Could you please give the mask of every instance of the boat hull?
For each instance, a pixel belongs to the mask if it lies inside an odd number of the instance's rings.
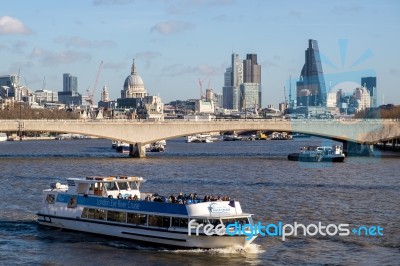
[[[344,162],[345,158],[345,156],[337,156],[327,157],[323,156],[321,161],[324,162]]]
[[[196,235],[189,235],[186,231],[170,229],[164,229],[135,226],[130,226],[110,223],[110,222],[95,221],[83,219],[67,217],[63,217],[38,213],[38,223],[41,225],[64,229],[109,236],[130,240],[149,243],[164,246],[187,248],[203,248],[207,249],[218,248],[225,248],[229,247],[244,248],[248,246],[257,236],[254,236],[247,240],[248,237],[244,236],[220,236],[216,235],[210,236],[203,234],[198,236]]]
[[[293,161],[312,162],[344,162],[345,158],[345,156],[339,156],[341,155],[335,156],[317,156],[319,155],[313,156],[304,155],[297,153],[292,153],[288,155],[288,160]]]
[[[288,160],[294,161],[311,162],[320,162],[322,158],[319,156],[310,156],[297,153],[293,153],[288,155]]]

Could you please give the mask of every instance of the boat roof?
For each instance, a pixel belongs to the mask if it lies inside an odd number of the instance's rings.
[[[68,178],[68,180],[71,180],[76,181],[80,183],[88,183],[107,182],[145,182],[145,178],[144,180],[143,177],[133,176],[88,176],[85,178]]]

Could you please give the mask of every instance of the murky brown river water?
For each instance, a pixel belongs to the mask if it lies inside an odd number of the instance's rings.
[[[182,139],[168,141],[166,153],[149,153],[146,159],[132,159],[111,149],[111,142],[106,140],[42,141],[0,142],[0,265],[176,265],[188,264],[192,265],[289,264],[365,264],[394,265],[400,262],[400,158],[347,158],[346,163],[304,163],[288,161],[286,157],[288,153],[297,151],[301,145],[331,145],[330,141],[317,138],[282,141],[220,142],[205,144],[188,144]],[[148,180],[143,185],[143,190],[168,194],[181,192],[203,194],[226,194],[240,201],[244,211],[254,214],[253,220],[265,223],[301,223],[306,225],[313,223],[335,224],[346,223],[352,228],[362,226],[379,226],[383,228],[383,236],[305,236],[289,237],[284,241],[278,237],[260,237],[246,250],[223,249],[219,250],[173,250],[157,247],[150,247],[127,241],[69,231],[51,230],[38,226],[35,221],[37,212],[41,206],[41,192],[51,183],[60,181],[64,184],[66,178],[93,175],[110,175],[115,174],[140,175]]]

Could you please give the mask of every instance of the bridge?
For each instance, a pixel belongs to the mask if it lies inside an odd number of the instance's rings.
[[[235,120],[192,121],[176,120],[157,121],[119,120],[0,120],[0,132],[16,132],[20,131],[73,133],[126,142],[130,144],[130,155],[134,157],[145,157],[145,144],[152,143],[159,140],[168,139],[208,132],[247,131],[257,130],[268,131],[295,132],[318,136],[344,142],[344,151],[364,152],[364,148],[381,141],[400,138],[400,121],[395,119],[381,119],[359,120],[355,119],[337,120],[298,120],[264,119],[239,119]]]

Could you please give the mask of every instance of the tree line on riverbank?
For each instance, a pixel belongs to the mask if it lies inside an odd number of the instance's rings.
[[[2,110],[0,108],[0,119],[79,119],[79,113],[74,111],[70,109],[65,110],[51,109],[41,109],[31,108],[22,104],[16,104],[13,106],[8,106]]]
[[[371,108],[360,111],[359,112],[355,114],[354,118],[365,119],[400,119],[400,105],[395,105],[390,104],[386,105],[383,105],[377,108]]]
[[[31,108],[23,104],[15,104],[12,106],[8,106],[4,109],[0,109],[0,119],[79,119],[80,113],[71,109],[65,109],[61,110],[57,109],[41,109]],[[354,118],[363,119],[400,119],[400,105],[395,105],[389,104],[374,108],[370,108],[362,110],[355,114]]]

